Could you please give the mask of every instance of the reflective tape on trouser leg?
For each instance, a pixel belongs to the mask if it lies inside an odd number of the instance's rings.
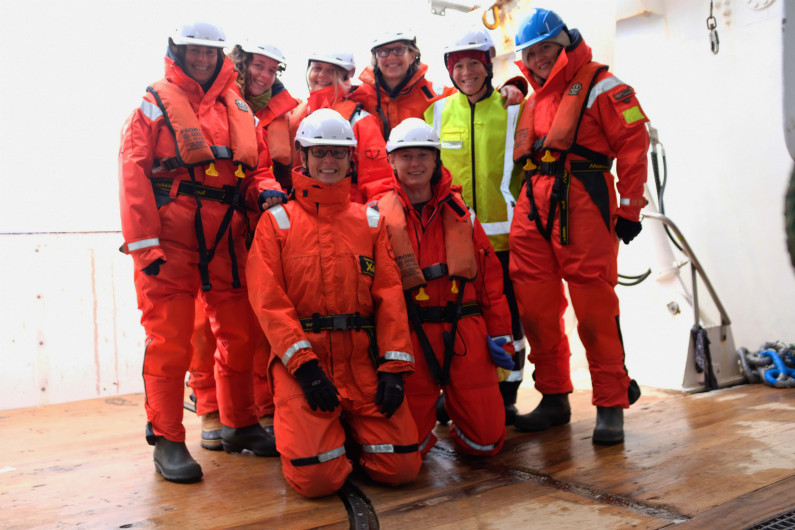
[[[405,454],[418,451],[418,444],[403,445],[385,444],[377,444],[373,445],[362,445],[363,452],[368,453],[386,453]]]
[[[454,424],[453,429],[460,440],[465,444],[475,450],[480,452],[489,453],[493,452],[498,446],[499,442],[491,444],[484,445],[476,443],[464,435],[458,427]]]
[[[332,460],[346,454],[344,446],[340,446],[330,451],[324,452],[312,457],[298,458],[290,460],[290,463],[294,466],[298,467],[318,464]]]

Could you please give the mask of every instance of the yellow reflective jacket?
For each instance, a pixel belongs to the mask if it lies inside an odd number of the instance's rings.
[[[505,109],[499,92],[493,90],[488,97],[472,105],[464,94],[457,93],[437,101],[425,111],[425,121],[433,127],[441,139],[441,153],[443,164],[453,174],[453,183],[462,186],[462,194],[466,202],[476,213],[495,251],[508,251],[508,237],[515,204],[522,182],[521,168],[513,166],[513,143],[517,120],[523,105],[515,105]]]

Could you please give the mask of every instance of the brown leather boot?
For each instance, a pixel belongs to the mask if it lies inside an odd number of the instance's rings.
[[[209,450],[216,451],[222,450],[222,444],[221,433],[222,425],[220,421],[219,412],[215,411],[201,416],[202,426],[201,440],[200,444],[202,448]]]

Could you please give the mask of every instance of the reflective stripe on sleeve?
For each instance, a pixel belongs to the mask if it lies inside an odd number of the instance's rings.
[[[290,221],[288,216],[282,205],[277,205],[267,209],[274,217],[279,228],[285,230],[290,228]]]
[[[647,202],[645,198],[638,199],[622,198],[621,197],[620,202],[620,206],[630,206],[641,207],[641,208],[645,206]]]
[[[372,207],[367,207],[367,217],[368,223],[371,228],[375,228],[378,226],[378,222],[380,218],[380,213]]]
[[[590,109],[598,96],[623,83],[615,75],[604,79],[596,83],[592,88],[586,107]]]
[[[330,451],[324,452],[312,457],[291,459],[290,462],[294,467],[299,467],[318,464],[332,460],[346,454],[344,446],[341,446]]]
[[[388,361],[397,360],[409,362],[414,363],[415,361],[414,357],[410,354],[405,352],[395,351],[386,351],[384,357]]]
[[[453,425],[453,428],[462,441],[467,445],[476,450],[486,452],[493,451],[498,444],[481,445],[474,442],[466,437],[460,430],[457,425]]]
[[[140,109],[144,115],[152,121],[154,121],[163,115],[161,109],[157,105],[152,103],[145,99],[144,99],[140,105]]]
[[[160,246],[159,238],[151,238],[137,241],[127,244],[128,251],[133,251],[156,246]]]
[[[282,362],[285,366],[288,364],[292,356],[299,350],[303,348],[307,348],[311,349],[311,342],[303,340],[294,344],[286,350],[284,354],[281,356]]]

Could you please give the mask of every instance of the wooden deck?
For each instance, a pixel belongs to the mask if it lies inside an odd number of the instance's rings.
[[[428,456],[415,484],[399,488],[382,487],[355,473],[351,480],[369,500],[380,528],[411,529],[540,528],[569,529],[745,528],[795,507],[795,391],[756,385],[745,385],[702,394],[667,393],[644,388],[644,397],[625,414],[626,443],[609,447],[594,446],[590,439],[595,416],[588,391],[574,392],[572,424],[537,434],[522,434],[509,427],[509,437],[501,454],[488,460],[457,455],[444,427],[436,426],[441,440]],[[340,496],[307,501],[285,484],[278,459],[210,452],[199,448],[199,419],[186,411],[189,449],[205,470],[204,481],[189,486],[166,482],[154,471],[151,448],[144,442],[143,396],[138,394],[35,408],[0,411],[0,528],[316,528],[349,528],[349,516]],[[539,398],[532,388],[521,388],[520,409],[529,411]]]

